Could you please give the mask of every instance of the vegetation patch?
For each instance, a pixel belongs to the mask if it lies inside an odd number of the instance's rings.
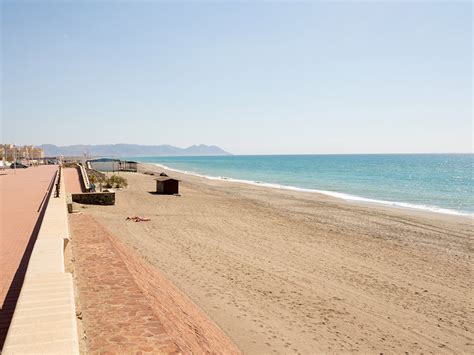
[[[126,188],[128,185],[128,183],[126,179],[125,178],[114,174],[114,175],[111,176],[105,179],[104,184],[105,187],[108,188]]]

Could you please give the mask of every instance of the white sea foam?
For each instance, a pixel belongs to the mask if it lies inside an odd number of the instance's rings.
[[[474,217],[474,213],[466,213],[434,206],[421,205],[403,202],[372,199],[354,195],[343,193],[323,190],[311,189],[297,187],[257,181],[238,179],[219,176],[210,176],[201,174],[191,171],[181,170],[169,167],[162,164],[154,163],[149,163],[162,168],[172,171],[204,178],[211,180],[217,180],[235,182],[271,188],[295,191],[303,192],[318,193],[349,201],[355,201],[364,203],[377,204],[393,207],[400,208],[432,212],[453,215]]]

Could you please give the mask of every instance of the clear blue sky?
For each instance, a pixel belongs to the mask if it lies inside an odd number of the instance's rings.
[[[19,144],[51,143],[60,145],[124,143],[188,145],[203,143],[217,145],[236,154],[310,153],[467,152],[472,150],[472,45],[473,5],[469,2],[337,2],[278,3],[262,2],[218,3],[188,2],[101,2],[3,2],[1,10],[2,110],[1,141]]]

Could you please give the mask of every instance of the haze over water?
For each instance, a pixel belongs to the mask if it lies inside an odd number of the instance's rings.
[[[162,164],[173,169],[208,176],[244,180],[251,183],[273,184],[277,187],[283,187],[316,190],[347,199],[372,201],[392,205],[456,214],[474,215],[473,176],[474,154],[381,154],[379,155],[299,155],[245,156],[191,157],[149,157],[133,158],[141,162]]]

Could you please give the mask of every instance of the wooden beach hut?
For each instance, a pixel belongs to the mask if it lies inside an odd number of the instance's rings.
[[[179,180],[168,177],[160,176],[155,179],[156,181],[156,193],[159,194],[171,195],[180,193],[179,192]]]

